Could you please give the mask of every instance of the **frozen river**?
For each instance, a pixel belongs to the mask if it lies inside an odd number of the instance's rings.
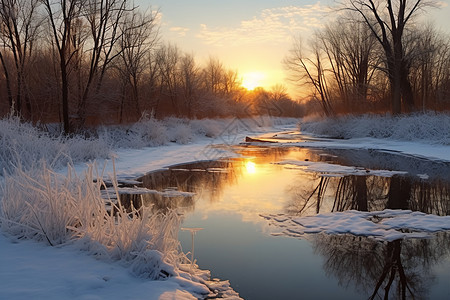
[[[194,258],[201,269],[210,269],[213,277],[230,280],[232,287],[245,299],[341,299],[382,298],[387,294],[390,298],[442,299],[450,296],[450,234],[448,230],[425,229],[426,234],[414,227],[388,228],[406,238],[397,239],[371,236],[362,231],[358,234],[348,233],[359,229],[359,223],[350,224],[348,232],[330,233],[330,228],[300,232],[284,220],[332,213],[354,211],[374,212],[388,209],[408,212],[421,212],[443,217],[450,214],[450,163],[416,158],[385,151],[313,149],[260,144],[256,145],[245,144],[233,147],[240,158],[182,164],[150,173],[141,179],[144,187],[168,192],[164,194],[146,195],[146,200],[160,209],[178,207],[184,214],[183,228],[203,228],[195,234]],[[191,232],[182,230],[179,235],[184,252],[192,251]],[[369,219],[375,224],[384,218],[376,216]],[[189,192],[180,196],[173,191]]]

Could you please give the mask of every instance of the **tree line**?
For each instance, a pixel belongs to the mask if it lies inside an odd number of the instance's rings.
[[[158,23],[159,12],[151,10],[143,11],[129,0],[0,0],[0,98],[0,111],[2,115],[13,114],[34,122],[60,122],[67,134],[89,125],[104,123],[120,123],[137,121],[144,112],[151,112],[158,117],[173,115],[182,117],[247,116],[262,112],[259,106],[276,107],[276,113],[280,115],[297,116],[303,112],[302,107],[288,96],[284,87],[276,86],[271,92],[260,89],[250,92],[241,87],[241,78],[237,71],[228,69],[215,57],[211,57],[201,66],[192,54],[183,52],[178,46],[161,42]]]
[[[327,24],[313,35],[312,39],[305,43],[300,37],[296,38],[291,51],[284,62],[291,75],[291,79],[310,90],[309,99],[318,104],[325,115],[330,116],[347,112],[389,112],[396,114],[407,112],[431,110],[448,110],[450,106],[450,39],[448,35],[439,32],[431,25],[421,23],[417,19],[425,9],[438,5],[437,1],[417,0],[350,0],[341,2],[336,12],[338,16],[335,20]]]

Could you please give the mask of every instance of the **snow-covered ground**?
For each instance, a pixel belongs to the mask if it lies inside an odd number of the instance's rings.
[[[315,136],[330,137],[334,137],[339,139],[329,140],[325,139],[316,142],[306,141],[300,145],[308,148],[308,146],[341,149],[353,149],[357,148],[392,151],[398,152],[402,154],[439,160],[450,161],[450,154],[449,150],[450,142],[450,114],[426,113],[428,114],[417,114],[393,117],[388,115],[384,116],[371,115],[355,116],[347,116],[337,119],[333,119],[314,121],[303,121],[299,123],[299,127],[302,133],[309,133]]]
[[[80,173],[87,168],[86,160],[101,157],[95,161],[101,169],[106,163],[105,174],[116,174],[118,179],[130,179],[151,171],[175,164],[190,161],[216,159],[232,154],[223,148],[217,148],[213,145],[234,145],[243,141],[246,136],[268,136],[273,133],[283,131],[291,131],[297,128],[296,120],[248,120],[230,119],[221,121],[209,120],[192,122],[172,120],[166,125],[150,120],[142,124],[128,129],[125,134],[119,131],[105,130],[97,140],[87,141],[83,139],[74,142],[58,138],[59,145],[53,148],[49,143],[53,138],[44,134],[38,134],[30,128],[7,123],[0,123],[0,131],[3,127],[0,149],[0,161],[2,168],[9,172],[14,169],[10,165],[18,166],[16,157],[22,155],[26,161],[35,161],[44,158],[60,172],[64,173],[64,164],[74,162],[76,172]],[[185,279],[181,276],[171,277],[162,281],[152,281],[134,276],[128,267],[118,262],[98,260],[73,244],[51,247],[35,241],[18,241],[16,237],[1,233],[0,241],[0,299],[25,299],[36,298],[59,299],[103,299],[107,298],[148,299],[196,299],[205,286]],[[450,144],[445,137],[449,135],[450,116],[438,116],[435,122],[438,126],[434,137],[413,139],[410,134],[407,139],[402,139],[401,134],[385,137],[374,135],[364,136],[358,135],[354,138],[347,136],[343,139],[321,139],[298,142],[296,146],[309,147],[323,147],[343,149],[363,148],[390,151],[442,161],[450,162]],[[301,124],[309,133],[324,136],[324,132],[315,131],[314,127]],[[283,222],[288,219],[278,216],[265,216],[278,222]],[[300,220],[292,219],[290,225],[305,224]],[[365,216],[356,215],[351,218],[358,218],[359,222],[365,222]],[[401,218],[418,217],[410,213],[403,213]],[[14,131],[14,127],[20,127],[24,137]],[[422,123],[429,124],[431,118],[427,115]],[[338,221],[335,214],[330,220],[330,224]],[[409,123],[419,124],[417,117]],[[300,234],[304,234],[297,228],[290,228]],[[230,291],[230,298],[238,297]],[[25,154],[36,150],[32,156]],[[406,131],[411,132],[411,127],[407,126]],[[111,158],[114,157],[115,171]],[[38,135],[44,143],[39,142]],[[382,228],[387,231],[393,228]],[[11,138],[5,141],[5,136]],[[48,155],[55,157],[49,159]]]
[[[170,278],[164,281],[153,281],[136,277],[128,270],[119,264],[98,260],[73,246],[53,247],[33,241],[18,241],[14,238],[9,238],[0,233],[0,299],[53,299],[57,300],[64,299],[198,299],[189,292],[191,286],[175,278]]]

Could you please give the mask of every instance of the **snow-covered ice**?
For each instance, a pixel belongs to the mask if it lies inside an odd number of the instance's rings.
[[[382,211],[364,212],[351,210],[343,212],[326,213],[313,216],[297,217],[278,215],[260,215],[272,223],[270,224],[280,229],[275,235],[282,235],[298,237],[303,237],[308,234],[326,233],[327,234],[349,234],[369,237],[383,241],[391,241],[406,238],[424,238],[431,237],[433,232],[450,230],[450,216],[439,216],[404,210],[391,210],[387,209]]]
[[[292,160],[285,160],[277,163],[277,164],[284,165],[291,168],[299,168],[306,171],[311,172],[317,172],[325,175],[326,176],[342,176],[347,175],[366,176],[371,175],[383,177],[390,177],[394,175],[403,175],[408,172],[402,171],[380,170],[374,170],[362,168],[351,166],[345,166],[323,162],[304,161]]]

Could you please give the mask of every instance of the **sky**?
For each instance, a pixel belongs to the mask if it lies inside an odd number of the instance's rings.
[[[226,0],[135,0],[136,5],[154,10],[158,9],[161,17],[160,22],[161,37],[163,41],[175,44],[183,51],[194,54],[199,63],[203,63],[210,57],[218,58],[226,67],[238,71],[246,85],[250,87],[257,85],[268,89],[277,84],[283,84],[287,86],[287,75],[282,63],[292,46],[293,38],[300,35],[303,39],[307,39],[313,31],[321,27],[335,14],[330,7],[335,4],[335,0]],[[431,10],[426,14],[426,18],[433,21],[441,29],[450,33],[450,0],[440,1],[442,8]],[[292,94],[293,88],[288,91]]]

